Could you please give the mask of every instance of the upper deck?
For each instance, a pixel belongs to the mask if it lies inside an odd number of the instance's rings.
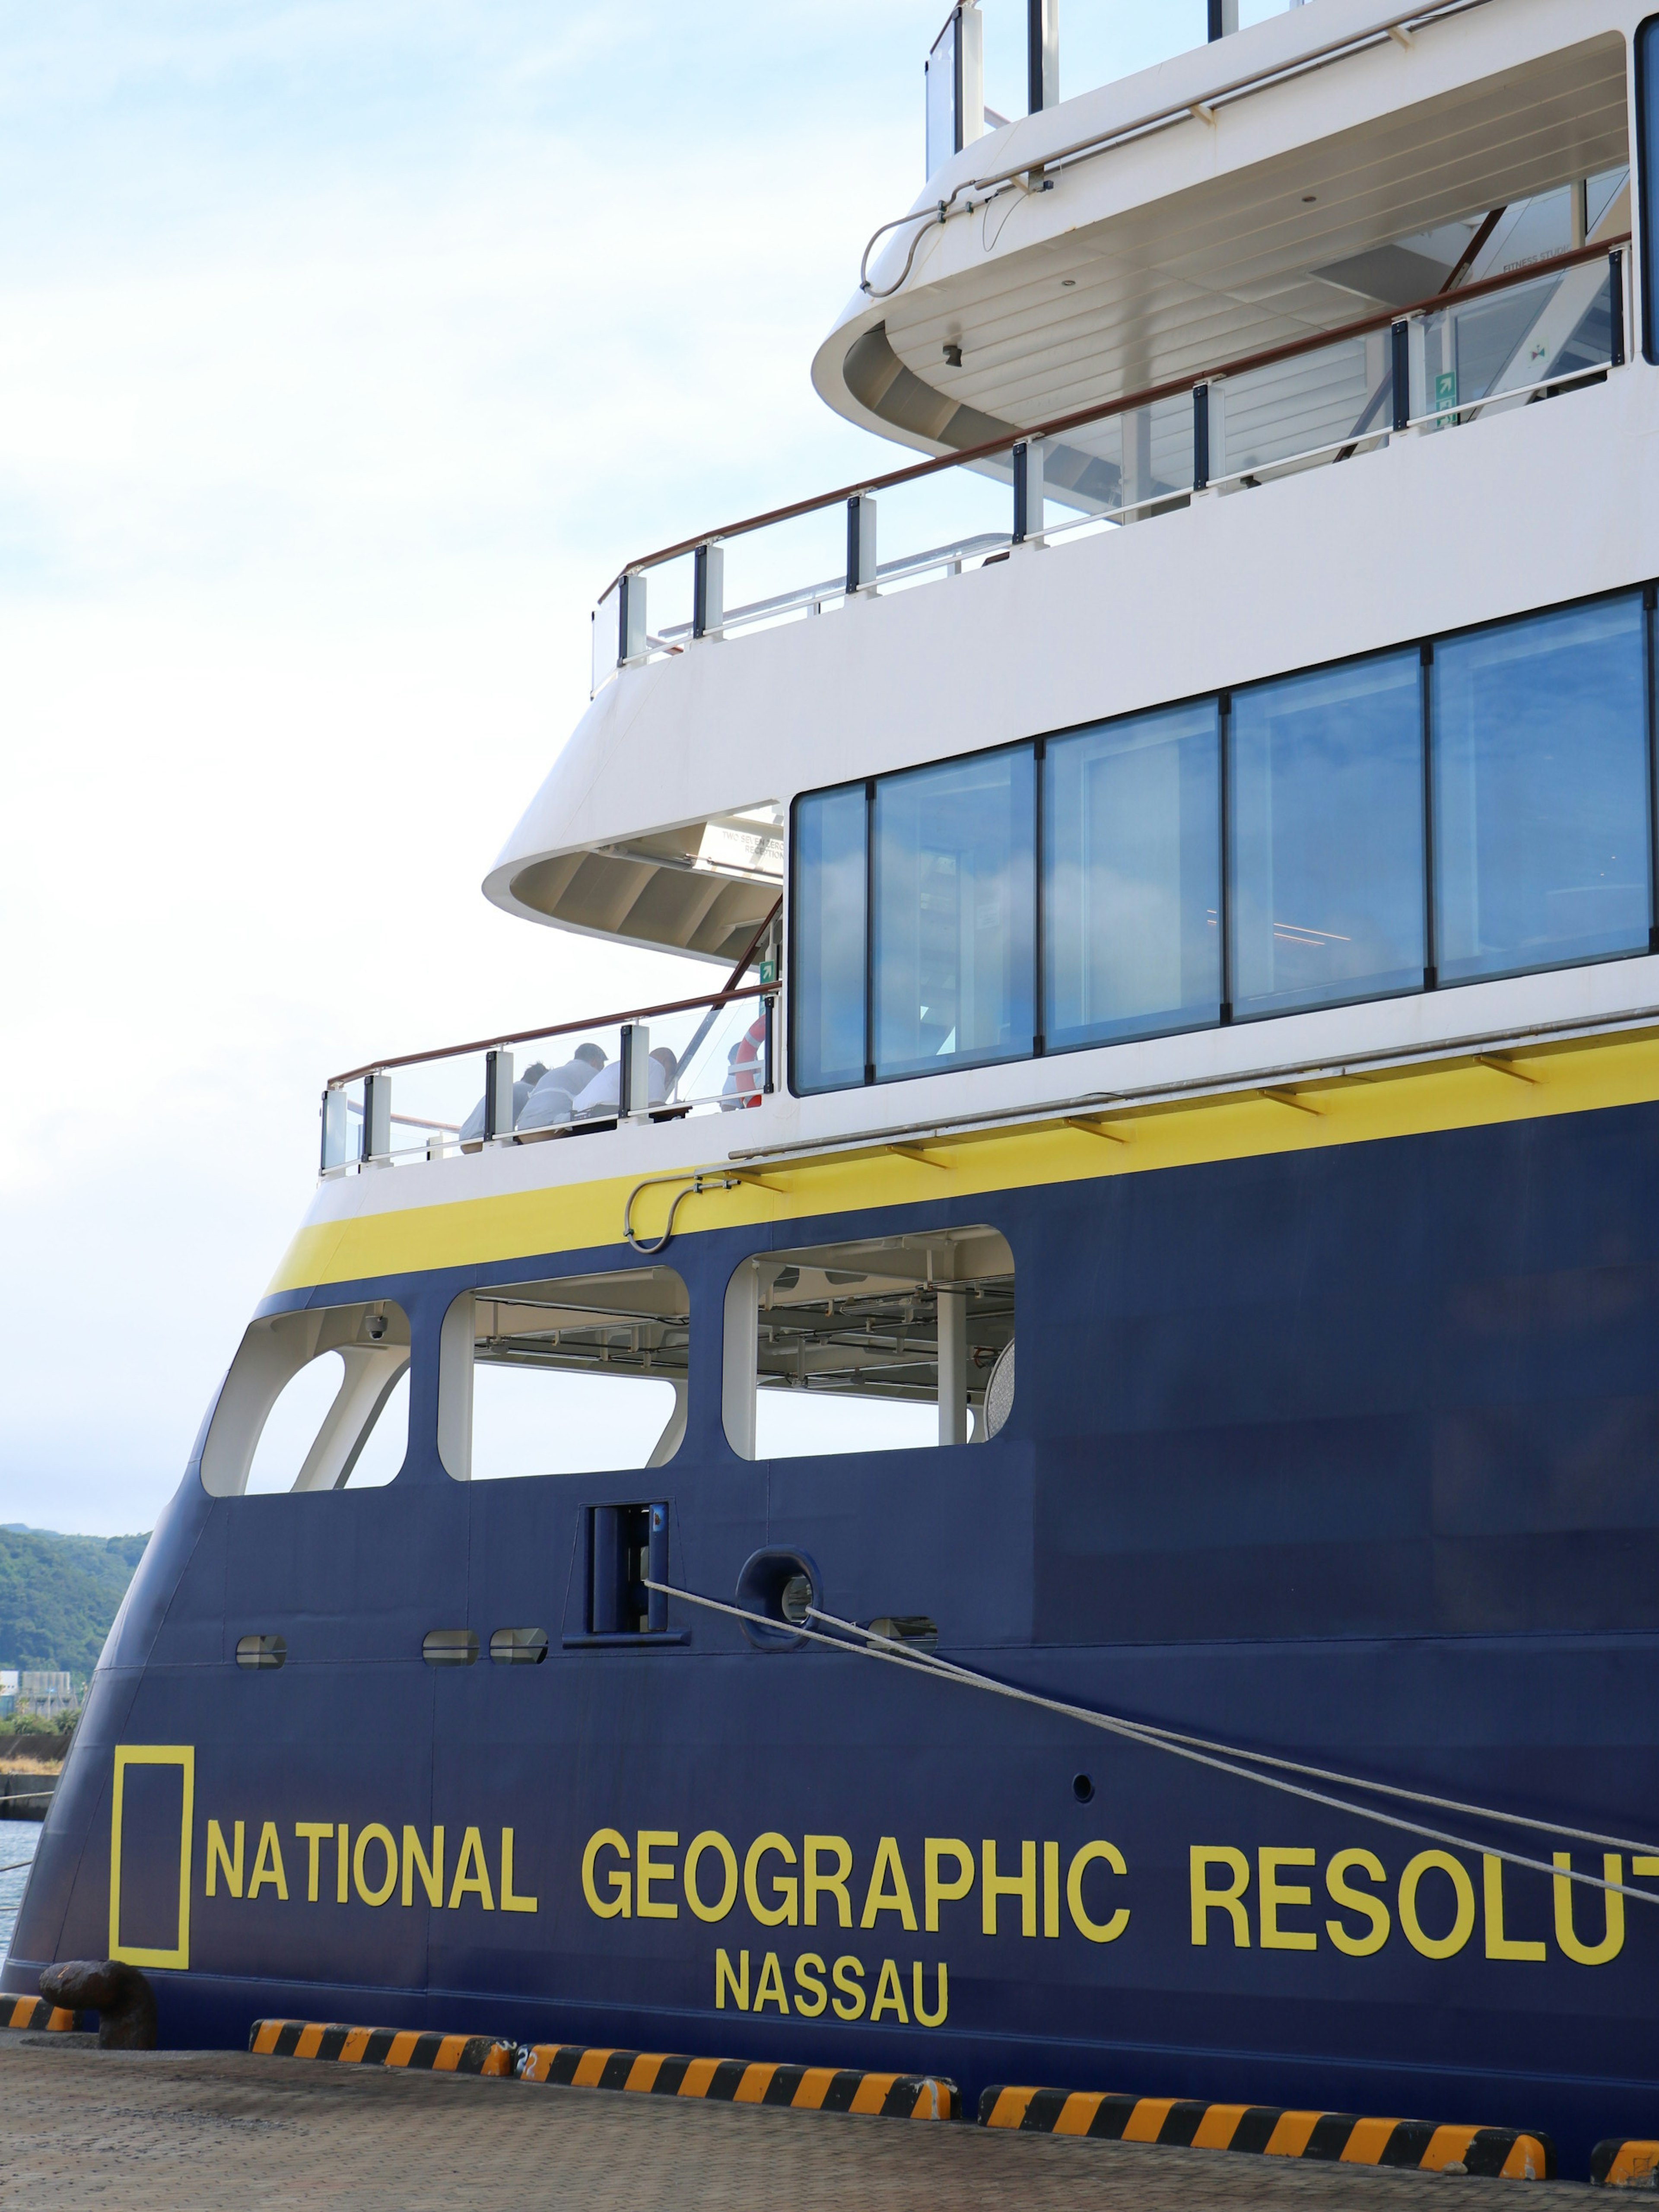
[[[963,450],[910,428],[938,456],[632,562],[595,615],[594,700],[488,878],[488,895],[525,917],[718,961],[745,998],[647,1018],[674,1074],[591,1145],[519,1146],[507,1091],[477,1159],[451,1141],[480,1084],[475,1055],[447,1058],[442,1084],[398,1073],[399,1103],[416,1109],[420,1176],[356,1179],[339,1119],[315,1218],[334,1276],[353,1272],[329,1224],[447,1198],[589,1190],[611,1237],[635,1183],[714,1164],[744,1174],[715,1209],[773,1205],[754,1182],[768,1159],[864,1156],[906,1186],[938,1170],[890,1147],[1047,1132],[1018,1173],[1096,1173],[1105,1144],[1071,1123],[1151,1115],[1175,1146],[1137,1144],[1131,1168],[1227,1149],[1226,1119],[1185,1121],[1206,1101],[1267,1109],[1251,1146],[1336,1140],[1338,1121],[1284,1096],[1368,1084],[1408,1064],[1475,1084],[1433,1111],[1484,1120],[1620,1096],[1631,1074],[1527,1083],[1496,1060],[1650,1025],[1659,1006],[1652,580],[1659,577],[1658,386],[1647,357],[1643,207],[1628,168],[1642,99],[1634,0],[1465,0],[1404,17],[1352,0],[1313,4],[976,142],[929,185],[948,216],[892,240],[823,352],[844,367],[879,321],[1030,304],[986,342],[977,399],[1024,429]],[[1066,256],[1092,257],[1094,333],[1068,337],[1071,290]],[[951,198],[994,188],[1013,147],[1024,183],[958,222]],[[370,1159],[394,1155],[384,1083],[368,1108]],[[621,1024],[592,1024],[596,1049],[617,1060]]]

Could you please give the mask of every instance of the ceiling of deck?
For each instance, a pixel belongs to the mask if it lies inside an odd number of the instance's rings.
[[[1421,234],[1620,167],[1628,160],[1625,43],[1605,34],[1173,194],[1104,217],[896,296],[876,330],[850,324],[842,375],[852,397],[907,441],[943,449],[992,439],[1008,425],[1028,426],[1351,321],[1366,311],[1358,291],[1316,275]],[[945,345],[961,347],[961,367],[945,365]]]

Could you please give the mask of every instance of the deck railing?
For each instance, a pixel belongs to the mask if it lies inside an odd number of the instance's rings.
[[[1400,435],[1436,434],[1602,379],[1626,363],[1629,233],[1217,366],[972,448],[910,465],[689,538],[631,562],[605,592],[592,615],[592,694],[618,671],[714,638],[818,614],[849,601],[1007,558],[1014,548],[1136,524],[1204,496],[1255,489],[1273,477],[1372,454]],[[918,550],[877,558],[878,496],[925,484],[936,492],[921,520],[927,535]],[[776,568],[797,562],[814,578],[727,605],[727,552],[742,553],[751,574],[777,583]],[[939,520],[952,504],[977,525],[940,541]],[[647,598],[660,593],[678,618],[648,624]],[[831,544],[838,553],[839,510],[845,513],[845,563],[826,576]]]
[[[767,980],[707,995],[387,1058],[330,1078],[321,1102],[320,1174],[327,1178],[470,1152],[595,1133],[619,1127],[758,1108],[776,1087],[778,984]]]

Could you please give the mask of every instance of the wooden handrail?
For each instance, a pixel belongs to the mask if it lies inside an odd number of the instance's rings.
[[[1044,439],[1191,392],[1196,386],[1292,360],[1447,306],[1454,299],[1461,304],[1607,256],[1631,243],[1632,233],[1626,231],[1584,246],[1395,308],[1137,391],[1115,400],[1014,431],[1010,434],[872,477],[691,537],[627,563],[599,596],[602,604],[626,574],[641,573],[713,542],[724,541],[835,506],[863,493],[873,494],[921,480],[940,471],[1006,453],[1022,441]]]

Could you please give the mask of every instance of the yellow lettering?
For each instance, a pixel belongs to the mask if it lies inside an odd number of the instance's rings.
[[[428,1862],[416,1829],[407,1824],[403,1827],[402,1871],[402,1905],[412,1906],[414,1885],[417,1871],[430,1907],[442,1908],[444,1899],[444,1826],[436,1825],[432,1831],[432,1857]]]
[[[398,1854],[396,1842],[386,1826],[374,1822],[359,1832],[354,1849],[352,1868],[355,1887],[361,1899],[374,1908],[383,1905],[392,1893],[398,1877]],[[380,1844],[385,1854],[384,1880],[377,1888],[371,1889],[365,1879],[366,1852],[370,1844]]]
[[[678,1849],[678,1832],[639,1831],[636,1836],[637,1853],[635,1862],[635,1901],[637,1917],[671,1920],[678,1918],[678,1905],[672,1901],[658,1902],[650,1896],[652,1882],[673,1880],[675,1869],[672,1863],[653,1859],[651,1853],[656,1844]]]
[[[1059,1845],[1057,1841],[1045,1841],[1042,1844],[1044,1937],[1057,1939],[1060,1934],[1060,1910]]]
[[[753,2008],[757,2013],[769,2002],[775,2001],[780,2012],[787,2014],[788,2004],[785,1995],[778,1955],[774,1952],[767,1952],[757,1987]]]
[[[623,1836],[612,1827],[595,1832],[586,1846],[581,1864],[581,1881],[584,1895],[593,1914],[604,1919],[629,1917],[631,1910],[631,1876],[626,1869],[606,1869],[612,1893],[610,1901],[602,1901],[595,1888],[595,1863],[599,1850],[610,1848],[625,1861],[630,1856],[629,1846]]]
[[[1438,1960],[1454,1955],[1467,1944],[1474,1925],[1476,1908],[1472,1881],[1462,1863],[1443,1850],[1431,1850],[1419,1854],[1407,1863],[1401,1880],[1398,1901],[1400,1923],[1410,1944],[1423,1956]],[[1443,1939],[1428,1936],[1420,1925],[1416,1909],[1418,1887],[1423,1875],[1432,1869],[1444,1872],[1452,1881],[1455,1908],[1452,1928]]]
[[[746,1856],[744,1870],[744,1895],[755,1920],[765,1925],[795,1924],[798,1917],[798,1885],[794,1876],[772,1876],[773,1891],[781,1901],[775,1907],[763,1905],[758,1893],[757,1881],[760,1862],[764,1856],[775,1852],[787,1865],[796,1864],[796,1852],[787,1838],[775,1832],[768,1832],[755,1838]]]
[[[1607,1963],[1621,1952],[1625,1932],[1624,1897],[1617,1889],[1604,1890],[1605,1931],[1602,1942],[1591,1948],[1577,1938],[1573,1924],[1572,1893],[1577,1886],[1567,1877],[1571,1870],[1571,1853],[1559,1851],[1553,1853],[1553,1863],[1557,1871],[1553,1879],[1555,1930],[1561,1952],[1576,1963],[1592,1966]],[[1615,1885],[1623,1882],[1622,1854],[1604,1854],[1604,1880]],[[1632,1872],[1639,1874],[1659,1874],[1659,1860],[1638,1858],[1632,1861]]]
[[[215,1897],[217,1870],[222,1867],[229,1895],[239,1899],[242,1897],[245,1833],[245,1822],[239,1820],[234,1824],[234,1860],[228,1850],[222,1828],[216,1820],[209,1820],[204,1894],[210,1898]],[[314,1871],[312,1894],[315,1898]]]
[[[334,1824],[331,1822],[301,1822],[295,1825],[295,1836],[308,1844],[307,1902],[316,1903],[319,1899],[319,1855],[321,1841],[334,1835]]]
[[[250,1900],[257,1896],[262,1886],[267,1884],[275,1887],[281,1901],[288,1901],[288,1891],[277,1832],[274,1823],[267,1820],[263,1826],[247,1894]]]
[[[915,2013],[917,2023],[932,2028],[942,2025],[948,2013],[948,1967],[943,1960],[939,1963],[937,1987],[938,2003],[936,2010],[931,2014],[925,2008],[923,1998],[923,1968],[921,1961],[913,1963],[912,1996]]]
[[[738,2008],[747,2011],[749,2008],[749,1979],[750,1955],[746,1948],[740,1953],[741,1980],[734,1971],[724,1948],[717,1949],[715,2000],[717,2008],[725,2009],[726,1990],[729,1986]]]
[[[970,1846],[957,1839],[928,1838],[924,1840],[924,1926],[930,1934],[939,1930],[939,1906],[941,1902],[960,1900],[970,1893],[975,1873],[975,1857]],[[947,1883],[939,1879],[939,1866],[945,1858],[955,1862],[957,1878]]]
[[[1545,1942],[1510,1939],[1505,1936],[1502,1859],[1492,1854],[1482,1854],[1486,1955],[1491,1959],[1543,1962],[1547,1954]]]
[[[448,1901],[448,1910],[458,1910],[461,1898],[468,1893],[478,1896],[483,1911],[493,1911],[495,1907],[479,1829],[470,1826],[465,1832]]]
[[[1094,1923],[1085,1908],[1082,1890],[1083,1876],[1091,1864],[1103,1861],[1115,1875],[1127,1875],[1127,1866],[1121,1854],[1111,1843],[1102,1838],[1083,1846],[1073,1856],[1068,1870],[1066,1890],[1067,1905],[1074,1925],[1085,1939],[1097,1943],[1111,1942],[1122,1935],[1130,1917],[1127,1907],[1118,1907],[1104,1923]]]
[[[984,1839],[981,1852],[981,1932],[992,1936],[997,1935],[998,1900],[1002,1894],[1017,1895],[1022,1899],[1022,1935],[1034,1938],[1036,1933],[1036,1848],[1034,1840],[1022,1843],[1021,1875],[1018,1877],[1002,1877],[997,1872],[997,1847],[994,1839]]]
[[[882,2015],[884,2010],[895,2012],[901,2024],[908,2025],[908,2017],[896,1965],[889,1959],[883,1961],[876,1992],[870,2015],[872,2022]]]
[[[836,1989],[852,2002],[844,2005],[840,1996],[832,2001],[832,2008],[838,2017],[849,2021],[862,2017],[867,1999],[862,1985],[863,1966],[856,1957],[845,1955],[836,1960],[832,1972],[832,1979]]]
[[[1311,1952],[1316,1948],[1316,1936],[1311,1931],[1285,1930],[1279,1928],[1276,1915],[1280,1905],[1310,1905],[1312,1890],[1305,1886],[1280,1884],[1276,1876],[1280,1867],[1312,1867],[1316,1862],[1313,1849],[1261,1847],[1258,1852],[1259,1912],[1261,1948]]]
[[[1205,1847],[1191,1846],[1190,1852],[1191,1942],[1200,1948],[1207,1944],[1207,1920],[1211,1910],[1224,1909],[1231,1917],[1235,1948],[1250,1948],[1248,1915],[1241,1901],[1249,1882],[1249,1865],[1242,1850],[1231,1846]],[[1207,1886],[1207,1873],[1212,1865],[1230,1869],[1233,1878],[1226,1890],[1213,1890]]]
[[[884,1837],[880,1840],[860,1918],[861,1928],[871,1929],[881,1911],[896,1911],[907,1932],[916,1932],[917,1924],[898,1846],[894,1837]],[[891,1888],[884,1887],[884,1879],[890,1876]],[[860,1991],[860,2014],[862,2010],[862,1995]],[[858,2017],[858,2013],[843,2017]]]
[[[828,2000],[827,1990],[821,1978],[826,1969],[822,1955],[810,1953],[802,1954],[794,1962],[793,1975],[798,1987],[807,1993],[806,1998],[798,1995],[794,2000],[795,2011],[805,2017],[817,2018],[824,2012]]]
[[[695,1917],[707,1923],[722,1920],[732,1910],[738,1886],[738,1872],[736,1854],[728,1840],[718,1832],[706,1831],[695,1837],[685,1856],[683,1881],[687,1901]],[[712,1850],[721,1859],[724,1870],[724,1882],[720,1897],[714,1905],[705,1905],[696,1887],[696,1869],[705,1853]]]
[[[1357,1957],[1372,1955],[1384,1946],[1390,1932],[1391,1920],[1386,1905],[1379,1899],[1352,1887],[1343,1878],[1351,1868],[1363,1871],[1370,1880],[1380,1883],[1386,1880],[1385,1869],[1378,1858],[1369,1850],[1351,1848],[1334,1856],[1327,1867],[1327,1887],[1331,1899],[1340,1909],[1358,1913],[1369,1922],[1369,1932],[1361,1937],[1352,1935],[1340,1920],[1327,1920],[1326,1931],[1334,1947],[1346,1955]]]
[[[852,1926],[852,1911],[847,1884],[853,1865],[853,1853],[847,1841],[840,1837],[809,1835],[803,1839],[803,1904],[805,1925],[817,1926],[817,1899],[821,1893],[835,1896],[840,1927]],[[836,1860],[836,1873],[828,1875],[819,1872],[820,1858],[832,1853]]]
[[[510,1826],[501,1829],[501,1904],[503,1912],[535,1913],[538,1909],[538,1899],[533,1896],[525,1897],[515,1894],[514,1888],[514,1831]]]
[[[349,1825],[342,1821],[337,1826],[337,1901],[342,1905],[347,1904],[349,1898]]]

